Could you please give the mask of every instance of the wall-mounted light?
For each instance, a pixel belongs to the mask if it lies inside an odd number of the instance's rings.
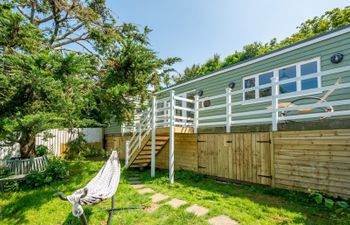
[[[202,91],[204,90],[198,90],[197,93],[198,96],[202,96],[204,92]]]
[[[234,89],[235,85],[235,82],[230,82],[232,83],[229,83],[228,87],[232,89]]]
[[[341,62],[343,60],[344,56],[342,53],[336,53],[330,57],[332,58],[330,59],[332,63],[337,64]]]

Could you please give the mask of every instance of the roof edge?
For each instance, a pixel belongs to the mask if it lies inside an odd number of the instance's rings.
[[[346,33],[350,32],[350,24],[324,33],[322,33],[317,35],[297,42],[293,44],[277,49],[265,54],[254,57],[254,58],[239,62],[216,71],[182,82],[173,85],[163,89],[154,93],[158,94],[179,87],[201,80],[205,79],[240,68],[261,61],[283,54],[294,50],[326,40]]]

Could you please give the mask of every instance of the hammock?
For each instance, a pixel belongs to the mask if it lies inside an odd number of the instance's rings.
[[[120,178],[120,165],[118,159],[117,151],[113,151],[109,159],[100,170],[96,176],[83,188],[76,191],[71,195],[67,197],[68,201],[73,204],[77,203],[80,205],[94,205],[102,201],[112,197],[115,193],[118,187]]]
[[[59,197],[63,200],[71,202],[73,204],[72,213],[75,217],[79,217],[81,224],[87,224],[87,220],[84,214],[83,210],[82,205],[94,205],[100,202],[109,198],[112,198],[112,208],[107,210],[109,213],[108,223],[109,225],[112,218],[113,211],[121,210],[134,209],[141,209],[145,206],[134,206],[123,208],[114,208],[114,195],[117,190],[119,184],[121,171],[117,152],[113,151],[110,157],[98,173],[84,188],[76,190],[74,193],[66,197],[61,192],[57,193]]]

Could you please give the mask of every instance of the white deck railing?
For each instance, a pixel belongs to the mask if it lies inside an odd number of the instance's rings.
[[[341,89],[350,88],[350,82],[344,83],[338,82],[332,85],[289,93],[285,94],[279,93],[279,85],[292,82],[298,82],[302,79],[308,79],[318,77],[321,82],[322,78],[327,76],[345,72],[349,72],[350,77],[350,66],[339,68],[322,72],[280,81],[275,77],[271,78],[271,84],[267,84],[266,87],[271,87],[271,96],[262,99],[233,101],[232,99],[243,99],[244,89],[233,91],[229,88],[226,89],[225,93],[213,96],[209,96],[202,98],[196,95],[191,99],[175,95],[175,91],[171,91],[169,97],[158,99],[154,96],[152,100],[152,105],[149,110],[142,113],[140,123],[135,125],[133,136],[127,144],[127,161],[129,156],[141,146],[143,138],[146,137],[152,130],[152,163],[153,163],[155,144],[156,128],[163,127],[169,127],[170,131],[169,147],[171,155],[173,149],[173,128],[177,126],[194,128],[194,132],[197,133],[199,128],[212,126],[219,127],[226,127],[226,132],[231,132],[231,126],[241,125],[264,124],[271,124],[273,132],[278,129],[278,123],[282,121],[298,121],[308,119],[341,116],[346,116],[350,115],[350,110],[336,110],[332,107],[339,106],[346,106],[350,109],[350,94],[346,95],[347,99],[332,101],[326,101],[326,99],[314,99],[314,103],[296,104],[288,104],[288,99],[303,98],[317,94],[321,96],[323,92],[328,91],[332,92]],[[252,104],[263,105],[259,109],[251,111],[235,112],[243,107],[248,107]],[[204,107],[202,106],[204,102],[208,100],[219,103]],[[316,108],[332,109],[315,113]],[[307,113],[299,113],[300,110],[311,109]],[[154,174],[154,164],[151,165],[152,177]],[[251,88],[253,89],[262,88],[263,86]],[[213,111],[221,110],[222,114]],[[290,112],[295,113],[287,115]],[[284,102],[284,106],[280,104]]]

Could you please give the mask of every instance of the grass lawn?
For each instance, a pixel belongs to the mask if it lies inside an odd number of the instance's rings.
[[[172,185],[168,184],[167,172],[157,172],[156,179],[150,179],[149,171],[141,172],[133,170],[123,171],[122,179],[115,198],[117,207],[140,205],[151,206],[150,194],[140,195],[126,182],[128,176],[132,176],[138,173],[147,186],[158,192],[168,195],[172,198],[177,198],[187,201],[187,205],[174,209],[167,205],[163,205],[153,213],[147,213],[142,210],[134,210],[115,212],[112,224],[135,224],[139,225],[162,224],[166,225],[173,224],[206,224],[207,219],[219,215],[224,214],[238,221],[242,224],[328,224],[350,224],[350,210],[330,209],[312,203],[305,194],[269,188],[257,185],[227,184],[208,179],[194,173],[181,171],[176,173],[176,183]],[[70,163],[71,176],[66,180],[33,190],[26,190],[15,193],[0,193],[0,224],[79,224],[78,220],[71,215],[71,205],[67,202],[62,201],[56,197],[56,192],[60,191],[67,195],[86,184],[96,173],[105,161],[76,161]],[[110,201],[106,200],[98,205],[84,208],[90,224],[106,224],[108,215],[105,210],[110,206]],[[185,208],[194,203],[211,209],[207,215],[200,217],[185,212]]]

